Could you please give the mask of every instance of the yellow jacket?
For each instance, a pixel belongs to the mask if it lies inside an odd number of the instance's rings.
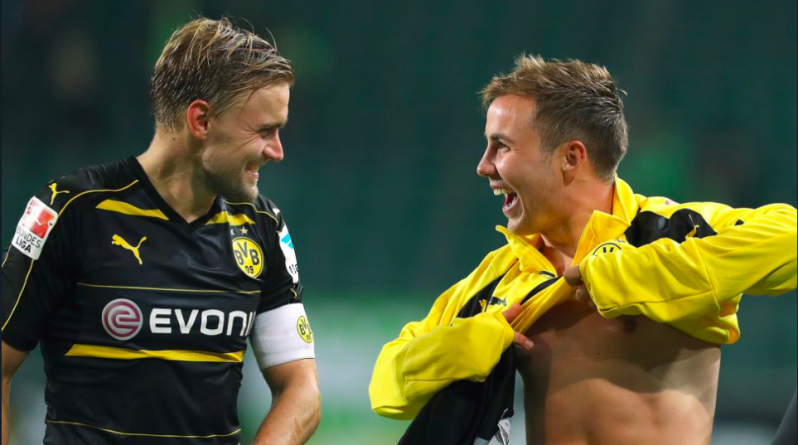
[[[782,203],[755,209],[735,209],[715,203],[677,204],[666,198],[637,196],[625,182],[616,178],[612,215],[595,211],[589,220],[579,241],[573,264],[579,264],[583,279],[601,314],[609,318],[624,315],[644,315],[656,321],[669,324],[697,338],[714,343],[733,343],[740,337],[736,313],[742,293],[775,295],[796,288],[796,209]],[[505,246],[488,254],[471,274],[440,295],[425,319],[405,325],[398,338],[383,347],[375,366],[369,390],[373,410],[382,416],[411,420],[434,394],[456,380],[484,381],[513,339],[513,331],[525,332],[546,310],[572,296],[572,289],[561,279],[556,279],[556,270],[539,250],[542,244],[540,234],[521,238],[500,227],[496,228],[508,238]],[[500,312],[516,302],[523,302],[523,311],[510,326]]]

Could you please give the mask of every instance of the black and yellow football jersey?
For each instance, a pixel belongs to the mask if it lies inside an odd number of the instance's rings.
[[[32,198],[2,259],[2,341],[17,349],[30,352],[40,342],[45,365],[47,414],[45,443],[62,444],[238,444],[239,429],[237,399],[242,377],[242,361],[256,315],[301,301],[302,293],[292,241],[279,209],[263,196],[250,203],[231,203],[217,197],[207,215],[188,224],[159,195],[134,157],[122,161],[83,169],[51,182],[41,193]]]

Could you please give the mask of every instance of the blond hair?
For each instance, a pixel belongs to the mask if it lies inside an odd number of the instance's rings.
[[[579,140],[584,143],[596,175],[606,182],[612,182],[618,165],[627,151],[628,139],[628,129],[624,114],[624,108],[620,93],[626,93],[617,88],[608,70],[604,67],[572,59],[544,61],[540,56],[521,55],[516,60],[514,70],[508,74],[495,76],[481,92],[483,105],[487,107],[497,98],[504,95],[515,95],[532,98],[537,102],[531,124],[540,133],[542,149],[550,154],[560,144],[573,140]]]
[[[229,107],[241,92],[253,92],[265,87],[284,83],[290,85],[294,83],[294,72],[291,62],[280,55],[274,45],[251,32],[234,27],[228,19],[214,20],[199,18],[180,27],[170,37],[157,61],[151,78],[149,96],[156,124],[177,131],[182,125],[181,112],[195,100],[206,100],[211,106],[211,115],[219,115]]]

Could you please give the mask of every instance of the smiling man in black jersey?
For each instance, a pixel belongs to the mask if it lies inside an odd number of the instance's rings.
[[[293,67],[270,43],[223,20],[197,19],[176,30],[167,43],[151,78],[150,95],[156,122],[155,137],[144,155],[114,163],[85,168],[52,181],[30,200],[2,262],[3,445],[8,443],[10,380],[29,352],[40,343],[48,382],[45,444],[238,444],[240,431],[236,406],[242,375],[242,362],[248,339],[275,400],[254,441],[259,444],[298,444],[306,442],[319,423],[320,409],[313,338],[304,309],[293,242],[280,209],[258,193],[259,168],[269,161],[279,162],[284,157],[278,131],[287,123],[289,95],[294,79]]]

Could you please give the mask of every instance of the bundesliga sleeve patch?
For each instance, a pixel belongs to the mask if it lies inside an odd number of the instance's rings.
[[[283,228],[279,233],[280,246],[285,258],[286,269],[292,278],[294,284],[299,283],[298,265],[293,243],[287,227],[284,223]]]
[[[39,259],[44,245],[56,221],[58,214],[43,202],[34,196],[29,202],[25,211],[17,226],[15,234],[12,241],[13,246],[25,255],[35,260]]]

